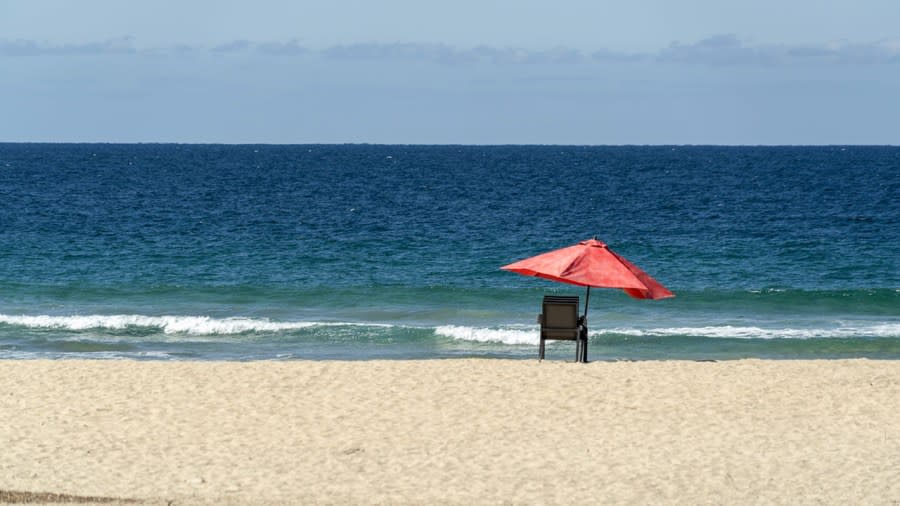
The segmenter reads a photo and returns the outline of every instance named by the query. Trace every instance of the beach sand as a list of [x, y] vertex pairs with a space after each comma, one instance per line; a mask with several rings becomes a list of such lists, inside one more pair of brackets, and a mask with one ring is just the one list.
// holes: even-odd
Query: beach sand
[[682, 361], [569, 363], [531, 360], [464, 359], [458, 360], [339, 362], [250, 362], [0, 361], [0, 501], [68, 502], [135, 499], [147, 504], [305, 504], [309, 503], [468, 504], [661, 504], [900, 504], [900, 361], [843, 360], [686, 362]]

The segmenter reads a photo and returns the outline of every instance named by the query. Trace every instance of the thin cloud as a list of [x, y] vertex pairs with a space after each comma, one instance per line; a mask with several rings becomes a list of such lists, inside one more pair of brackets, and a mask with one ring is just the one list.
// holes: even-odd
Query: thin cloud
[[666, 62], [719, 65], [728, 64], [751, 64], [760, 63], [760, 52], [757, 48], [745, 47], [735, 35], [730, 34], [714, 35], [695, 43], [683, 44], [674, 41], [669, 47], [658, 52], [656, 56], [657, 60]]
[[806, 65], [869, 65], [900, 63], [900, 42], [891, 40], [865, 44], [854, 44], [843, 42], [815, 45], [802, 45], [768, 44], [754, 45], [746, 43], [733, 34], [721, 34], [690, 44], [683, 44], [675, 42], [655, 55], [657, 61], [672, 63], [702, 64], [716, 66], [742, 65], [781, 66]]
[[411, 61], [429, 61], [441, 63], [458, 63], [465, 61], [465, 57], [456, 49], [445, 44], [405, 43], [380, 44], [375, 43], [358, 43], [346, 45], [337, 45], [324, 49], [319, 53], [325, 58], [337, 60], [388, 60]]
[[815, 45], [749, 44], [733, 34], [720, 34], [692, 43], [684, 44], [677, 42], [655, 52], [633, 53], [601, 49], [586, 55], [577, 49], [558, 47], [546, 50], [539, 50], [481, 45], [470, 48], [462, 48], [441, 44], [409, 43], [382, 44], [378, 43], [363, 43], [333, 46], [319, 52], [324, 58], [342, 60], [375, 60], [420, 61], [444, 64], [488, 63], [502, 65], [537, 64], [576, 64], [591, 61], [601, 63], [624, 63], [651, 62], [715, 66], [779, 66], [802, 65], [879, 65], [900, 63], [900, 40], [889, 40], [863, 44], [843, 42]]
[[177, 44], [167, 47], [148, 47], [138, 48], [135, 44], [134, 37], [124, 36], [103, 41], [80, 44], [50, 44], [38, 41], [21, 39], [11, 40], [0, 39], [0, 56], [17, 57], [29, 57], [63, 55], [117, 55], [140, 54], [157, 56], [162, 55], [181, 55], [205, 53], [218, 54], [246, 53], [255, 52], [271, 55], [299, 55], [309, 53], [308, 49], [300, 45], [297, 39], [292, 39], [285, 42], [266, 42], [258, 43], [243, 39], [234, 40], [210, 47], [182, 44]]
[[686, 65], [727, 66], [822, 66], [845, 65], [890, 65], [900, 63], [900, 39], [890, 39], [869, 43], [854, 43], [843, 41], [819, 44], [755, 44], [741, 39], [733, 34], [719, 34], [695, 42], [687, 43], [675, 42], [654, 52], [630, 53], [602, 48], [589, 53], [562, 46], [541, 50], [483, 45], [460, 47], [439, 43], [357, 43], [332, 46], [321, 50], [311, 50], [301, 45], [298, 40], [256, 42], [243, 39], [233, 40], [209, 47], [179, 44], [168, 47], [138, 48], [132, 36], [128, 36], [81, 44], [51, 44], [30, 40], [0, 40], [0, 57], [24, 57], [86, 55], [185, 55], [189, 54], [246, 55], [258, 54], [283, 57], [317, 57], [329, 60], [358, 61], [393, 61], [420, 62], [448, 65], [492, 64], [497, 65], [564, 65], [592, 63], [662, 63]]
[[308, 53], [308, 49], [300, 45], [298, 39], [292, 39], [285, 42], [255, 42], [243, 39], [238, 39], [218, 45], [208, 49], [209, 52], [219, 54], [242, 53], [248, 53], [255, 52], [269, 55], [292, 56]]
[[471, 53], [478, 56], [480, 60], [498, 64], [570, 64], [583, 62], [584, 56], [579, 50], [563, 47], [557, 47], [546, 50], [527, 50], [519, 48], [495, 48], [487, 46], [481, 46], [471, 50]]
[[484, 62], [498, 64], [556, 64], [577, 63], [584, 60], [582, 53], [574, 49], [562, 47], [536, 51], [519, 48], [501, 48], [483, 45], [463, 49], [443, 44], [415, 43], [358, 43], [347, 45], [336, 45], [321, 51], [322, 56], [330, 59], [343, 60], [378, 60], [421, 61], [445, 64], [460, 64]]
[[602, 49], [591, 53], [591, 59], [597, 62], [620, 63], [629, 63], [645, 61], [652, 59], [652, 55], [645, 53], [630, 53], [613, 51], [606, 49]]
[[226, 53], [243, 52], [249, 50], [253, 45], [250, 41], [241, 39], [214, 46], [210, 51], [214, 53]]
[[0, 55], [7, 56], [31, 56], [54, 55], [97, 55], [120, 54], [131, 54], [136, 52], [132, 37], [128, 36], [103, 41], [80, 44], [48, 44], [36, 41], [19, 39], [15, 40], [0, 40]]
[[308, 52], [308, 49], [300, 45], [297, 39], [292, 39], [284, 43], [278, 42], [271, 42], [261, 43], [256, 46], [256, 51], [266, 54], [288, 56], [304, 54]]

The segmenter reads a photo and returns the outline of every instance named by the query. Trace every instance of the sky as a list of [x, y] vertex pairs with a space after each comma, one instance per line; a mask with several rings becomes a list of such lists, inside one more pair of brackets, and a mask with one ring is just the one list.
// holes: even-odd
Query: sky
[[451, 2], [401, 0], [259, 1], [99, 1], [0, 0], [0, 142], [332, 143], [449, 144], [731, 144], [900, 144], [900, 3], [895, 0], [645, 0], [632, 2], [593, 0], [455, 0]]

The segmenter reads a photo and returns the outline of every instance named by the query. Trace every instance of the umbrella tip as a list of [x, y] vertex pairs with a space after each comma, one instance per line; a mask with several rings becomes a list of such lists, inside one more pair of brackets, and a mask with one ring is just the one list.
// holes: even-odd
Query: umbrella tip
[[578, 244], [589, 246], [605, 248], [607, 247], [606, 243], [603, 242], [599, 240], [598, 241], [595, 235], [593, 238], [585, 241], [582, 241]]

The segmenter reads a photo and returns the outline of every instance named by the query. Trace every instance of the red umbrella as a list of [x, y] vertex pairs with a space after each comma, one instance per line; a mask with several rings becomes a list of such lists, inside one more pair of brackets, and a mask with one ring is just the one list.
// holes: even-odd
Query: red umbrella
[[[501, 267], [501, 269], [525, 275], [534, 276], [565, 283], [588, 287], [585, 303], [585, 326], [591, 287], [614, 288], [621, 289], [631, 297], [641, 299], [660, 299], [674, 296], [674, 294], [635, 265], [611, 250], [601, 241], [590, 239], [574, 245], [535, 256]], [[586, 362], [587, 351], [585, 345], [583, 355]]]

